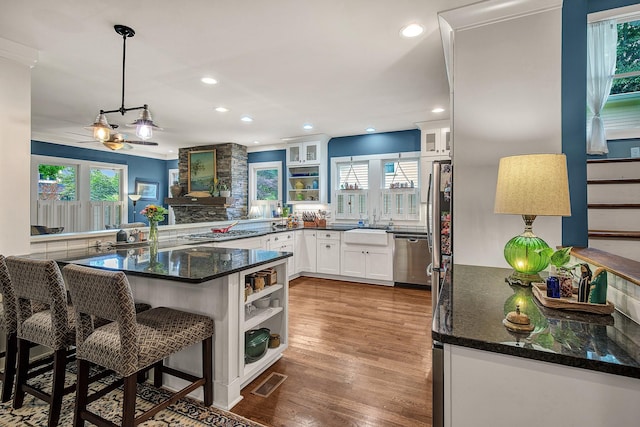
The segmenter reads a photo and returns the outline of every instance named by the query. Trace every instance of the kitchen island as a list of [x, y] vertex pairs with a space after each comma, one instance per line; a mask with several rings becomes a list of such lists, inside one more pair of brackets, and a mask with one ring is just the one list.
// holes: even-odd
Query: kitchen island
[[[215, 321], [214, 350], [214, 406], [228, 410], [241, 400], [240, 390], [281, 357], [288, 344], [288, 283], [287, 260], [292, 254], [275, 251], [215, 248], [207, 244], [161, 247], [157, 251], [151, 251], [148, 245], [102, 250], [95, 248], [57, 253], [47, 253], [46, 257], [57, 261], [62, 265], [70, 263], [103, 269], [122, 271], [127, 275], [136, 301], [147, 303], [154, 307], [164, 306], [210, 316]], [[264, 327], [280, 335], [280, 345], [267, 351], [266, 355], [252, 363], [245, 363], [244, 352], [244, 331]], [[193, 346], [167, 358], [165, 364], [174, 368], [197, 374], [201, 372], [200, 346]], [[278, 282], [245, 298], [245, 276], [269, 268], [275, 270]], [[269, 307], [250, 311], [245, 307], [257, 299], [268, 296], [276, 302]], [[174, 389], [181, 389], [186, 383], [181, 379], [165, 376], [165, 386]], [[202, 400], [202, 390], [198, 389], [189, 396]]]
[[[586, 426], [618, 425], [623, 426], [637, 425], [640, 413], [640, 326], [616, 311], [611, 315], [597, 315], [548, 309], [537, 303], [529, 288], [507, 285], [504, 280], [511, 270], [497, 268], [455, 265], [451, 282], [444, 284], [433, 318], [432, 333], [433, 340], [442, 343], [442, 352], [434, 351], [434, 366], [443, 363], [442, 377], [438, 378], [434, 371], [434, 393], [442, 393], [445, 426], [491, 425], [496, 426], [518, 425], [523, 426], [557, 425]], [[502, 321], [508, 312], [515, 310], [516, 303], [530, 318], [535, 330], [524, 336], [512, 335], [503, 325]]]

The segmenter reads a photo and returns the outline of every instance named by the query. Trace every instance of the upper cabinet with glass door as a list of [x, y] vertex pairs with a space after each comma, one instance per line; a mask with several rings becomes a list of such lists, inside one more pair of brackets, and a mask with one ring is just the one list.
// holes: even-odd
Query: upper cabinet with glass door
[[306, 142], [301, 142], [291, 143], [287, 145], [287, 164], [291, 166], [298, 165], [320, 165], [323, 154], [321, 148], [322, 143], [319, 141], [310, 141]]
[[421, 130], [421, 156], [436, 157], [450, 157], [451, 145], [451, 133], [449, 123], [450, 121], [442, 120], [440, 121], [433, 121], [416, 123]]

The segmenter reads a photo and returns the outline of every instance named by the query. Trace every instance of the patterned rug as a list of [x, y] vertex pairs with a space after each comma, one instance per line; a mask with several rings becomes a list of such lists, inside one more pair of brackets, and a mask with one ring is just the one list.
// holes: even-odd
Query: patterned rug
[[[192, 427], [209, 426], [232, 427], [264, 427], [263, 425], [249, 420], [229, 412], [210, 407], [204, 407], [199, 401], [188, 398], [184, 398], [155, 415], [152, 419], [139, 425], [149, 427]], [[21, 409], [13, 409], [11, 401], [0, 405], [0, 426], [29, 426], [38, 427], [47, 425], [48, 409], [48, 404], [27, 394], [24, 405]], [[122, 391], [117, 389], [89, 405], [89, 409], [117, 424], [121, 425]], [[150, 384], [138, 384], [136, 415], [165, 399], [169, 393], [161, 389], [157, 389]], [[64, 397], [59, 427], [72, 426], [75, 397], [75, 392]], [[46, 391], [50, 391], [51, 379], [51, 372], [29, 380], [29, 384], [43, 387]], [[75, 365], [69, 364], [66, 379], [67, 386], [75, 381]], [[97, 390], [111, 382], [113, 378], [108, 378], [92, 384], [90, 389]]]

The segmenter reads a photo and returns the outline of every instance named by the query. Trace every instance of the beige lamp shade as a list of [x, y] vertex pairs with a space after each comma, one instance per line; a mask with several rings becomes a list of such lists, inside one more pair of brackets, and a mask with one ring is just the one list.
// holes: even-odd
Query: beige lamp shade
[[494, 213], [543, 216], [571, 216], [566, 158], [564, 154], [530, 154], [500, 158], [494, 209]]

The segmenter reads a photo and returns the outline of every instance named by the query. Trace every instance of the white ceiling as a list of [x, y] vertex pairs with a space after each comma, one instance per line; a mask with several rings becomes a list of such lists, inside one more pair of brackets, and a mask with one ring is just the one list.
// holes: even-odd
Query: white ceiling
[[[142, 0], [135, 1], [117, 0], [0, 0], [0, 37], [39, 50], [39, 60], [32, 72], [32, 139], [102, 149], [99, 143], [76, 144], [91, 139], [91, 132], [82, 128], [92, 123], [100, 109], [119, 109], [121, 101], [122, 39], [113, 29], [114, 24], [129, 25], [137, 34], [127, 41], [125, 108], [148, 104], [155, 122], [165, 129], [153, 135], [158, 147], [138, 147], [126, 153], [163, 158], [176, 158], [177, 148], [232, 141], [254, 149], [281, 143], [283, 138], [320, 133], [333, 137], [363, 134], [370, 125], [380, 132], [414, 129], [416, 122], [449, 118], [449, 93], [436, 12], [473, 2], [469, 0]], [[408, 39], [399, 36], [400, 28], [414, 21], [427, 28], [418, 38]], [[127, 124], [138, 118], [137, 110], [122, 116], [118, 113], [108, 115], [110, 123]], [[210, 87], [200, 82], [202, 76], [212, 76], [220, 82]], [[222, 104], [231, 110], [220, 114], [213, 109]], [[239, 121], [243, 114], [255, 119], [251, 124]], [[447, 110], [439, 115], [430, 111], [437, 106]], [[314, 129], [306, 132], [301, 126], [312, 122]]]

